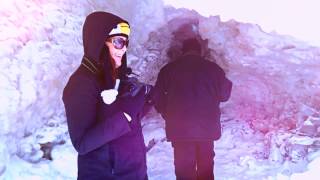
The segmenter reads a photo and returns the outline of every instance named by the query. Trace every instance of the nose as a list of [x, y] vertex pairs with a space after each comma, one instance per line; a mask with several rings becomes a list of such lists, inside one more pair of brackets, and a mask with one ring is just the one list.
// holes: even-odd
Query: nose
[[127, 48], [127, 46], [124, 46], [121, 50], [122, 52], [126, 52]]

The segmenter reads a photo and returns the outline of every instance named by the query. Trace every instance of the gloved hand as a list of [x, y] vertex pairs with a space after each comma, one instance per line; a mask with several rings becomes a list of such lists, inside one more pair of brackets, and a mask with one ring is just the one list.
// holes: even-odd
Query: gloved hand
[[109, 90], [105, 90], [101, 92], [101, 95], [103, 99], [104, 103], [108, 104], [108, 105], [114, 102], [115, 101], [118, 94], [118, 91], [115, 89], [107, 89]]
[[145, 88], [141, 88], [139, 92], [134, 96], [131, 96], [119, 97], [117, 100], [119, 104], [121, 109], [123, 112], [128, 114], [133, 120], [135, 119], [139, 119], [139, 114], [143, 112], [143, 110], [145, 102], [145, 96], [146, 98], [145, 92]]
[[141, 89], [142, 87], [143, 89], [144, 84], [139, 82], [137, 78], [133, 77], [128, 77], [126, 78], [121, 80], [119, 90], [119, 95], [120, 97], [131, 96], [131, 97], [136, 96]]

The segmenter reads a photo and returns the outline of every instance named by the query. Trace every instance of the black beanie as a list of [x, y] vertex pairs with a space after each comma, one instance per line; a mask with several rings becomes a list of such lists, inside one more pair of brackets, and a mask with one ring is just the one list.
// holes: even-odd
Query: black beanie
[[199, 53], [201, 53], [201, 46], [199, 42], [196, 38], [190, 38], [192, 39], [187, 39], [183, 41], [182, 46], [182, 51], [185, 53], [189, 51], [195, 51]]

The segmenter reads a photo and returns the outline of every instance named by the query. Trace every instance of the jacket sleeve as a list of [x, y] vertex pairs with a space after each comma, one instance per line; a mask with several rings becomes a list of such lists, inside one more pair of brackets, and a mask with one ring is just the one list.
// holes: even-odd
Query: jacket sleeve
[[107, 117], [103, 117], [102, 121], [98, 121], [98, 111], [97, 107], [99, 100], [100, 95], [95, 88], [94, 83], [87, 79], [81, 78], [83, 79], [74, 79], [70, 80], [64, 90], [63, 95], [63, 100], [65, 107], [66, 114], [69, 132], [72, 142], [75, 148], [80, 155], [85, 154], [98, 148], [104, 144], [113, 140], [125, 134], [130, 131], [130, 127], [128, 122], [122, 111], [119, 111]]
[[220, 82], [219, 87], [220, 85], [219, 90], [220, 102], [224, 102], [228, 100], [230, 98], [232, 87], [232, 82], [228, 79], [226, 77], [224, 72], [220, 67], [219, 70], [220, 68], [220, 73], [218, 77], [219, 77], [219, 84]]
[[154, 106], [158, 113], [162, 114], [163, 115], [165, 110], [166, 100], [166, 93], [167, 93], [165, 89], [164, 77], [163, 70], [161, 70], [158, 75], [154, 88], [152, 94], [152, 100], [154, 104]]

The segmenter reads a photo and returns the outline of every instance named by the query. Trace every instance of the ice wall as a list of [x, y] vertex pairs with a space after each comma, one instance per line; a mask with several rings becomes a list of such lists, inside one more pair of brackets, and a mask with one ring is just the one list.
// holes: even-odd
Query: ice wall
[[[143, 75], [144, 80], [153, 82], [159, 69], [168, 61], [167, 53], [172, 42], [180, 41], [174, 34], [178, 27], [186, 23], [196, 24], [200, 35], [203, 40], [208, 40], [207, 51], [209, 59], [219, 64], [226, 72], [228, 77], [232, 80], [234, 85], [232, 95], [230, 101], [222, 106], [225, 113], [231, 119], [238, 119], [248, 121], [251, 127], [264, 133], [271, 131], [286, 130], [305, 130], [305, 120], [319, 118], [320, 102], [319, 94], [320, 84], [320, 68], [319, 64], [320, 58], [320, 49], [317, 47], [311, 47], [291, 37], [277, 34], [267, 34], [257, 25], [241, 23], [231, 20], [227, 22], [222, 22], [218, 16], [212, 16], [208, 18], [199, 16], [196, 12], [183, 9], [166, 8], [165, 13], [165, 18], [167, 22], [155, 31], [150, 34], [149, 39], [143, 46], [145, 52], [138, 55], [144, 64], [138, 66]], [[316, 130], [303, 133], [319, 134], [320, 130]], [[318, 124], [318, 121], [312, 120], [311, 124]], [[184, 38], [184, 35], [178, 38]]]
[[[282, 36], [275, 34], [266, 34], [256, 25], [239, 23], [234, 21], [230, 21], [225, 23], [221, 23], [218, 17], [211, 17], [201, 22], [200, 25], [203, 37], [209, 39], [209, 47], [214, 50], [215, 55], [222, 56], [229, 70], [229, 75], [234, 81], [235, 86], [232, 96], [232, 108], [233, 114], [238, 118], [250, 120], [255, 128], [265, 132], [282, 128], [288, 129], [299, 128], [305, 120], [305, 116], [313, 115], [318, 116], [319, 106], [320, 101], [319, 94], [320, 77], [319, 75], [320, 49], [315, 47], [309, 47], [298, 41], [290, 37]], [[310, 111], [314, 111], [310, 115]], [[309, 112], [304, 110], [309, 109]]]
[[[24, 158], [26, 154], [39, 159], [42, 155], [38, 154], [40, 147], [37, 141], [32, 140], [32, 144], [23, 142], [31, 136], [36, 137], [33, 139], [39, 139], [43, 136], [36, 134], [37, 130], [46, 126], [57, 127], [64, 123], [65, 119], [63, 105], [61, 99], [61, 95], [65, 84], [70, 75], [80, 63], [82, 56], [82, 26], [86, 15], [93, 11], [98, 10], [109, 11], [115, 13], [131, 22], [133, 31], [132, 41], [143, 42], [148, 38], [148, 33], [154, 29], [157, 25], [163, 21], [162, 16], [162, 1], [146, 0], [140, 1], [136, 0], [116, 1], [118, 0], [101, 1], [51, 0], [46, 1], [40, 0], [16, 0], [14, 1], [5, 1], [1, 2], [0, 14], [1, 18], [0, 25], [0, 66], [1, 70], [0, 77], [0, 97], [1, 101], [0, 108], [0, 173], [5, 170], [5, 164], [10, 160], [10, 156], [17, 154], [19, 157]], [[29, 158], [25, 160], [34, 161]]]

